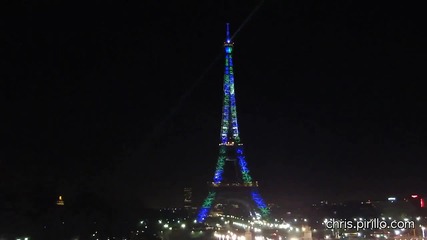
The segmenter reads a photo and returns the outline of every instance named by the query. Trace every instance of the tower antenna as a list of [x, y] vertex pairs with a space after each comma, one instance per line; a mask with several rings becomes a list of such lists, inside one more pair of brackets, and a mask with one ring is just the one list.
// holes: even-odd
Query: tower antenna
[[229, 28], [229, 23], [226, 23], [226, 42], [229, 43], [231, 42], [231, 38]]

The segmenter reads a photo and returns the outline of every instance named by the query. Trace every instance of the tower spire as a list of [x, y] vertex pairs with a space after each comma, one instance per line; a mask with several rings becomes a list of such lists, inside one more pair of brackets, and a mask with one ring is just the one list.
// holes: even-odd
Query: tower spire
[[231, 41], [229, 27], [229, 22], [226, 25], [226, 42], [224, 43], [225, 57], [224, 81], [223, 85], [223, 89], [224, 93], [222, 114], [221, 131], [221, 143], [225, 144], [228, 142], [235, 142], [239, 144], [240, 140], [237, 119], [236, 102], [235, 97], [234, 76], [233, 61], [232, 54], [234, 45]]
[[226, 42], [229, 43], [231, 42], [231, 38], [229, 28], [229, 23], [226, 23]]

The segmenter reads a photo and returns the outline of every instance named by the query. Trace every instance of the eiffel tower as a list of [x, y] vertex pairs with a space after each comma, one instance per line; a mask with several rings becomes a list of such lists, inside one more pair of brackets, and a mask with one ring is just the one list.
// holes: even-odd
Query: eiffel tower
[[204, 222], [208, 216], [227, 214], [244, 217], [252, 217], [258, 219], [268, 217], [269, 210], [259, 193], [258, 188], [258, 182], [253, 180], [250, 174], [245, 157], [243, 149], [243, 145], [239, 136], [239, 132], [237, 118], [235, 90], [232, 55], [234, 45], [231, 39], [228, 22], [226, 25], [226, 41], [224, 42], [225, 58], [225, 67], [223, 88], [224, 94], [220, 135], [219, 154], [213, 180], [209, 185], [209, 192], [202, 205], [197, 216], [197, 222]]

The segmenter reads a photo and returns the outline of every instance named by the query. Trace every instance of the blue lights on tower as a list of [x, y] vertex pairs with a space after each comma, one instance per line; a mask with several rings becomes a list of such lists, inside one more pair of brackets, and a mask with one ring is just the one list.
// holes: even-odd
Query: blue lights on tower
[[204, 221], [208, 215], [210, 208], [202, 207], [197, 217], [197, 222], [199, 222], [199, 223]]
[[218, 162], [217, 160], [217, 165], [214, 177], [214, 182], [215, 184], [219, 184], [222, 180], [222, 175], [224, 170], [224, 166], [226, 158], [226, 146], [222, 145], [220, 148]]
[[261, 211], [264, 216], [268, 214], [268, 208], [264, 201], [258, 192], [254, 190], [253, 192], [252, 190], [252, 197], [255, 202], [257, 205], [257, 206]]

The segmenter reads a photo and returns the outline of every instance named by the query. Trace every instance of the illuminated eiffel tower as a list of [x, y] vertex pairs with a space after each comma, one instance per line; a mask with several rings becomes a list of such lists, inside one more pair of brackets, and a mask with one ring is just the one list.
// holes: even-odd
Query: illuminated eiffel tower
[[225, 214], [236, 215], [245, 215], [260, 219], [269, 215], [269, 210], [258, 191], [258, 183], [252, 179], [248, 169], [243, 150], [243, 145], [239, 136], [237, 117], [235, 91], [232, 55], [234, 43], [231, 40], [228, 22], [226, 28], [226, 41], [224, 42], [225, 58], [225, 67], [223, 89], [224, 93], [220, 136], [219, 155], [213, 180], [209, 185], [209, 192], [198, 214], [197, 219], [198, 222], [204, 222], [208, 216]]

